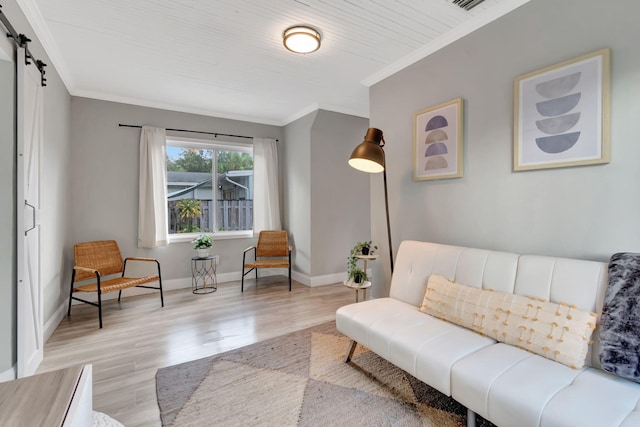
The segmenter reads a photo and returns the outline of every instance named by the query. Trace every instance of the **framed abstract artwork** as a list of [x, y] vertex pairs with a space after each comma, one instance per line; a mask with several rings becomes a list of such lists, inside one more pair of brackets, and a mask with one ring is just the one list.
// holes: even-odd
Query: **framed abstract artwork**
[[517, 77], [514, 82], [514, 171], [606, 163], [610, 162], [609, 127], [610, 91], [609, 87], [610, 71], [610, 49], [604, 49]]
[[463, 98], [458, 98], [418, 112], [414, 116], [413, 178], [417, 181], [463, 177]]

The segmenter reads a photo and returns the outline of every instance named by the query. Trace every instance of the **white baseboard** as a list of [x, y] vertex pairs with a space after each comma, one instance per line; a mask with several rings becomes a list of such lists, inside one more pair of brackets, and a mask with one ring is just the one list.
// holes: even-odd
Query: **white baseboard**
[[65, 299], [65, 302], [61, 305], [56, 310], [53, 315], [49, 318], [44, 326], [43, 334], [44, 342], [46, 343], [52, 335], [59, 324], [62, 320], [66, 314], [68, 307], [68, 299]]
[[[292, 270], [292, 279], [306, 286], [313, 287], [339, 283], [346, 279], [346, 272], [311, 277], [302, 273]], [[191, 277], [163, 280], [163, 290], [167, 291], [187, 288], [191, 288]], [[217, 282], [222, 283], [241, 280], [241, 271], [235, 271], [237, 272], [217, 273]], [[144, 288], [138, 288], [134, 287], [124, 290], [123, 296], [133, 296], [158, 292], [157, 290]], [[259, 277], [265, 277], [286, 274], [286, 270], [282, 271], [278, 269], [265, 269], [259, 271]], [[93, 293], [84, 293], [82, 298], [92, 302], [97, 302], [97, 294]], [[105, 301], [117, 299], [118, 292], [114, 292], [103, 295], [102, 300]], [[151, 286], [158, 286], [157, 281], [149, 284]], [[58, 318], [64, 317], [64, 308]], [[79, 304], [82, 302], [74, 301], [72, 304]], [[56, 315], [61, 310], [57, 309]], [[54, 323], [57, 326], [59, 320]], [[252, 272], [248, 279], [254, 274]]]
[[0, 373], [0, 382], [12, 381], [12, 380], [16, 379], [17, 372], [16, 370], [16, 366], [14, 365], [13, 367], [8, 370], [4, 372]]
[[296, 271], [292, 271], [292, 278], [298, 282], [305, 285], [311, 287], [323, 286], [332, 284], [339, 283], [345, 280], [347, 276], [346, 272], [336, 273], [327, 275], [317, 276], [310, 276]]
[[340, 272], [342, 273], [337, 273], [326, 275], [320, 276], [316, 276], [311, 278], [311, 287], [320, 286], [330, 285], [332, 284], [341, 283], [346, 280], [347, 276], [347, 272]]
[[[292, 279], [308, 287], [314, 287], [340, 283], [345, 280], [347, 276], [346, 272], [332, 274], [320, 276], [314, 276], [312, 277], [294, 270], [292, 270]], [[287, 274], [286, 270], [270, 269], [265, 269], [263, 270], [259, 270], [259, 277], [264, 277]], [[218, 275], [218, 282], [221, 283], [229, 281], [241, 280], [241, 272], [235, 272], [231, 273], [226, 273], [227, 276], [224, 280], [220, 278], [224, 275]], [[253, 274], [252, 272], [250, 276], [246, 276], [250, 279]]]

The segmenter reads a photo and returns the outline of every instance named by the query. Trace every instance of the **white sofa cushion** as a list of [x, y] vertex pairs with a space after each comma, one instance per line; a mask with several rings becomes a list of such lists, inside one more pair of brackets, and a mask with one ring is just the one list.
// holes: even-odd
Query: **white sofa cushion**
[[489, 391], [488, 400], [488, 412], [494, 424], [501, 426], [538, 427], [545, 407], [551, 398], [561, 390], [571, 384], [581, 372], [536, 355], [532, 355], [511, 367], [494, 380]]
[[440, 275], [450, 280], [479, 288], [491, 289], [504, 292], [513, 292], [518, 266], [518, 255], [516, 254], [414, 241], [403, 241], [399, 248], [394, 273], [392, 277], [390, 292], [390, 297], [413, 305], [417, 307], [421, 304], [427, 284], [428, 277], [432, 274]]
[[[407, 316], [417, 315], [408, 326], [425, 321], [425, 316], [417, 310], [417, 308], [401, 301], [390, 298], [381, 298], [345, 306], [339, 308], [336, 313], [336, 327], [340, 332], [368, 348], [375, 351], [369, 341], [369, 335], [373, 328], [389, 319], [404, 316], [403, 321], [408, 322]], [[387, 349], [378, 348], [378, 351], [382, 351], [386, 354], [377, 353], [383, 357], [387, 358]]]
[[[541, 419], [540, 426], [545, 427], [565, 426], [595, 427], [610, 426], [631, 427], [640, 426], [640, 384], [623, 379], [595, 368], [591, 368], [583, 371], [567, 386], [555, 394], [545, 406]], [[548, 374], [544, 377], [548, 379]]]
[[338, 330], [397, 366], [445, 394], [451, 395], [451, 367], [459, 360], [483, 347], [494, 344], [495, 340], [482, 336], [462, 327], [438, 319], [420, 312], [417, 307], [391, 298], [383, 298], [349, 305], [339, 308], [336, 313], [336, 325]]
[[452, 367], [451, 376], [452, 397], [465, 406], [486, 419], [490, 419], [488, 405], [489, 392], [494, 381], [501, 375], [515, 365], [535, 355], [506, 344], [499, 343], [487, 347], [459, 361]]
[[462, 404], [496, 424], [502, 426], [539, 426], [545, 405], [559, 391], [571, 384], [583, 371], [572, 369], [521, 349], [502, 343], [482, 349], [457, 362], [452, 369], [452, 396]]

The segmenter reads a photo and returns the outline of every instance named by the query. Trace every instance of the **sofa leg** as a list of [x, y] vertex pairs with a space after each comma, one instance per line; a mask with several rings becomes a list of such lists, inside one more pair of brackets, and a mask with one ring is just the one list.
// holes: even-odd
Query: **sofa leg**
[[350, 362], [357, 345], [357, 343], [355, 340], [351, 340], [349, 345], [347, 353], [345, 358], [344, 361], [346, 363]]
[[476, 427], [476, 414], [471, 410], [467, 408], [467, 427]]

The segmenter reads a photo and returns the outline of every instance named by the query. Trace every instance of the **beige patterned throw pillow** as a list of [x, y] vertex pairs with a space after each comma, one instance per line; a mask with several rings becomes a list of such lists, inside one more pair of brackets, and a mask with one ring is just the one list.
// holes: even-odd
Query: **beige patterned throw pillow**
[[530, 297], [470, 287], [452, 282], [441, 276], [431, 274], [420, 311], [462, 326], [505, 343], [519, 347], [566, 365], [574, 369], [579, 369], [583, 366], [597, 318], [596, 314], [579, 310], [573, 305], [562, 303], [553, 303]]

